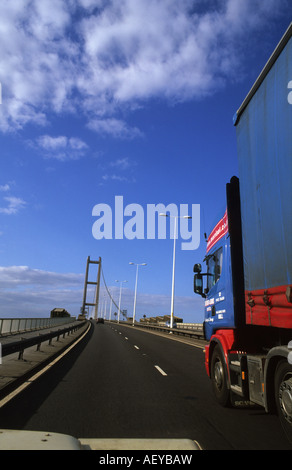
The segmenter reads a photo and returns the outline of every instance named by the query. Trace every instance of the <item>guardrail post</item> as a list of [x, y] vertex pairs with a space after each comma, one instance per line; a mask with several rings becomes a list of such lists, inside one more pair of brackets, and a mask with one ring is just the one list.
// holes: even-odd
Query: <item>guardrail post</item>
[[[38, 342], [36, 351], [40, 351], [41, 344], [41, 340], [40, 342]], [[40, 332], [39, 337], [43, 335], [41, 334]]]
[[[24, 349], [23, 348], [19, 351], [18, 360], [23, 360]], [[21, 338], [21, 341], [25, 339], [26, 338]]]
[[[52, 344], [53, 335], [49, 340], [49, 341], [48, 345], [50, 346], [54, 346]], [[52, 334], [55, 332], [51, 331], [49, 332]]]

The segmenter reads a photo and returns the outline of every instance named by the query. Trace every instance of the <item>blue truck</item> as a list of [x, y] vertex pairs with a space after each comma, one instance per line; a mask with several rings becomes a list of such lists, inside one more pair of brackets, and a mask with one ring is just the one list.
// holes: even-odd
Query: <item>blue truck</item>
[[247, 96], [235, 115], [234, 122], [236, 129], [239, 178], [233, 177], [226, 186], [226, 210], [208, 237], [204, 271], [200, 263], [194, 265], [194, 291], [205, 299], [204, 333], [208, 343], [205, 349], [205, 366], [218, 402], [224, 406], [230, 406], [236, 397], [263, 406], [267, 412], [277, 412], [288, 438], [292, 443], [292, 214], [292, 54], [291, 23]]

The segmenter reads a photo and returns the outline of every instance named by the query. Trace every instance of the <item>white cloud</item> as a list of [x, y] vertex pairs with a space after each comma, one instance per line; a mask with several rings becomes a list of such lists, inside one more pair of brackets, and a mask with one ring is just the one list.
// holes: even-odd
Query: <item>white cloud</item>
[[[113, 181], [128, 182], [132, 182], [132, 183], [136, 181], [133, 175], [133, 170], [136, 166], [136, 161], [131, 160], [127, 157], [121, 158], [111, 161], [104, 165], [104, 169], [108, 169], [110, 173], [105, 173], [102, 177], [103, 182]], [[112, 171], [120, 171], [120, 175], [115, 173]], [[124, 174], [121, 173], [124, 172]]]
[[42, 135], [36, 140], [36, 144], [30, 143], [31, 145], [35, 147], [39, 150], [44, 151], [44, 158], [53, 158], [61, 161], [70, 160], [76, 160], [84, 155], [88, 147], [86, 143], [80, 139], [76, 137], [67, 138], [66, 136], [59, 136], [55, 137], [48, 135]]
[[207, 2], [200, 0], [123, 0], [110, 2], [101, 0], [13, 0], [1, 0], [0, 32], [1, 53], [0, 64], [0, 79], [2, 86], [2, 103], [0, 109], [0, 129], [5, 132], [23, 128], [28, 122], [43, 126], [49, 122], [51, 114], [67, 112], [83, 114], [90, 128], [105, 135], [117, 138], [133, 138], [141, 136], [141, 131], [128, 125], [116, 117], [121, 108], [132, 110], [150, 98], [166, 99], [172, 102], [198, 98], [217, 91], [231, 79], [238, 78], [238, 64], [244, 62], [244, 44], [253, 33], [257, 34], [281, 12], [289, 11], [289, 0], [214, 0]]
[[114, 161], [110, 162], [110, 167], [113, 167], [118, 168], [122, 170], [125, 170], [134, 165], [136, 165], [127, 157], [123, 158], [121, 158]]
[[0, 185], [0, 191], [1, 191], [5, 192], [10, 190], [10, 188], [9, 184], [3, 184], [5, 185]]
[[81, 306], [82, 300], [84, 280], [84, 275], [72, 273], [59, 273], [46, 271], [37, 269], [33, 269], [27, 266], [10, 266], [8, 267], [0, 267], [0, 317], [40, 317], [44, 316], [49, 317], [52, 309], [56, 307], [64, 307], [73, 315], [78, 315]]
[[137, 137], [142, 137], [142, 132], [137, 128], [128, 126], [124, 121], [112, 118], [110, 119], [94, 119], [88, 123], [88, 128], [97, 132], [103, 135], [109, 135], [116, 138], [127, 139], [131, 140]]
[[67, 145], [67, 137], [64, 136], [54, 137], [48, 135], [44, 135], [40, 137], [39, 137], [37, 141], [38, 145], [44, 149], [50, 151], [62, 148], [65, 148]]
[[47, 121], [46, 113], [49, 109], [59, 113], [67, 104], [66, 99], [73, 83], [71, 78], [72, 68], [69, 60], [63, 61], [61, 55], [73, 57], [74, 44], [66, 39], [66, 29], [72, 19], [65, 2], [57, 0], [45, 0], [41, 2], [35, 1], [17, 0], [13, 2], [2, 0], [1, 5], [0, 30], [1, 53], [0, 66], [0, 74], [2, 86], [2, 101], [0, 117], [0, 128], [5, 131], [22, 128], [26, 123], [33, 122], [39, 125], [44, 125]]
[[85, 149], [88, 148], [87, 144], [83, 141], [80, 139], [75, 137], [71, 137], [68, 141], [68, 143], [69, 147], [75, 150], [76, 150], [80, 151]]
[[59, 273], [41, 270], [37, 269], [33, 269], [27, 266], [10, 266], [6, 267], [0, 267], [0, 286], [3, 287], [13, 288], [25, 285], [30, 285], [39, 286], [43, 285], [48, 286], [64, 286], [68, 287], [81, 286], [84, 281], [84, 277], [82, 274], [66, 273]]
[[[13, 196], [6, 196], [2, 198], [6, 205], [4, 207], [0, 207], [0, 213], [8, 215], [16, 214], [17, 213], [27, 205], [27, 203], [21, 198]], [[12, 187], [10, 186], [14, 184], [13, 180], [12, 182], [1, 185], [0, 186], [0, 192], [6, 193], [10, 191]]]
[[108, 181], [110, 180], [115, 181], [126, 182], [130, 180], [125, 176], [113, 174], [106, 174], [102, 176], [102, 180], [104, 181]]
[[12, 196], [8, 196], [3, 198], [8, 203], [6, 207], [0, 207], [0, 213], [8, 215], [16, 214], [22, 209], [26, 206], [27, 203], [22, 199], [17, 197]]

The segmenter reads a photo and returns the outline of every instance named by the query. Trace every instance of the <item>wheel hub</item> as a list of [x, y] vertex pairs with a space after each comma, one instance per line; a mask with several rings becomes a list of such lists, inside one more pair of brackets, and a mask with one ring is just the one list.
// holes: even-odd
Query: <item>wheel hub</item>
[[224, 379], [223, 372], [223, 367], [221, 362], [219, 361], [217, 361], [214, 367], [214, 378], [216, 385], [219, 390], [221, 390], [223, 383], [223, 377]]
[[292, 377], [287, 380], [283, 381], [280, 386], [279, 394], [280, 406], [283, 414], [287, 421], [291, 424], [292, 424]]

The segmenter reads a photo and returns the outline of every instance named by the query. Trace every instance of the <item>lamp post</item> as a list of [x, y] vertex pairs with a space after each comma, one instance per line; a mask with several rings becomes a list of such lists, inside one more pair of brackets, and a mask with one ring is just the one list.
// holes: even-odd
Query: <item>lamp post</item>
[[118, 320], [118, 324], [119, 323], [120, 315], [121, 297], [122, 289], [122, 284], [128, 282], [127, 280], [121, 281], [117, 280], [114, 282], [120, 282], [120, 287], [119, 302]]
[[175, 275], [175, 263], [176, 249], [177, 229], [177, 219], [179, 218], [190, 219], [193, 217], [189, 216], [175, 216], [163, 213], [158, 214], [161, 216], [167, 217], [171, 217], [175, 219], [174, 222], [174, 237], [173, 254], [173, 258], [172, 279], [172, 284], [171, 305], [170, 325], [170, 329], [173, 329], [174, 311], [174, 295]]
[[110, 299], [110, 308], [109, 317], [109, 321], [111, 321], [112, 307], [112, 296]]
[[144, 266], [148, 265], [146, 263], [142, 263], [138, 264], [131, 262], [128, 263], [131, 265], [135, 265], [136, 267], [136, 273], [135, 290], [134, 301], [133, 318], [133, 327], [135, 323], [135, 320], [136, 306], [137, 288], [138, 274], [138, 270], [139, 266]]

